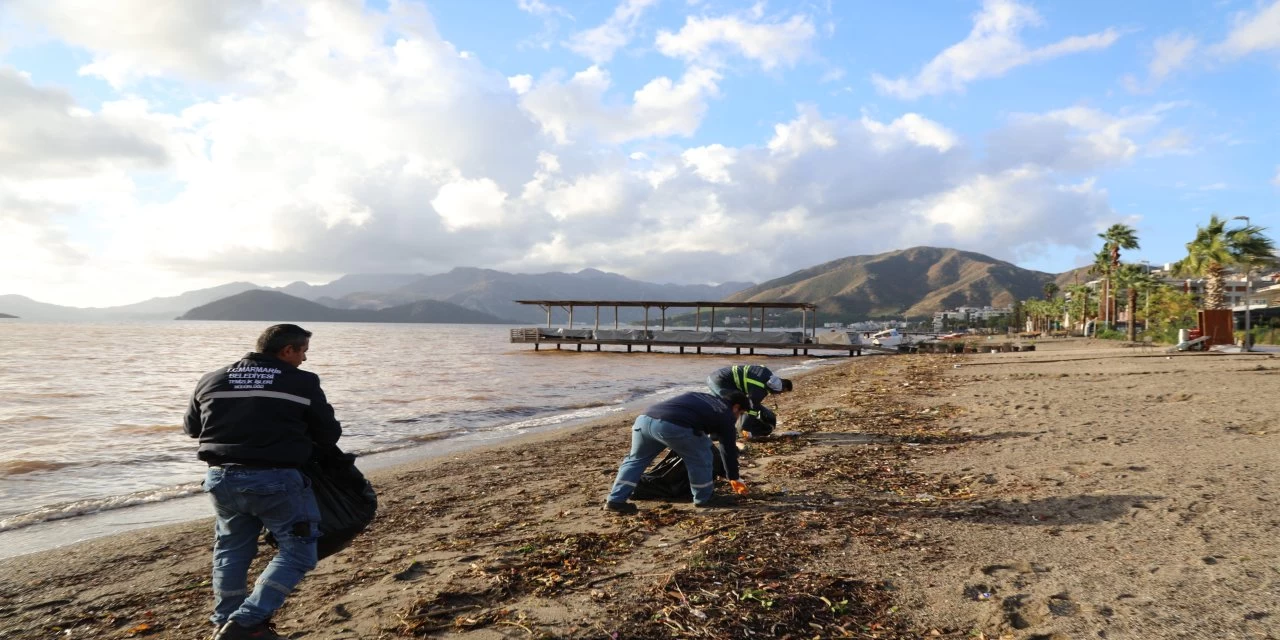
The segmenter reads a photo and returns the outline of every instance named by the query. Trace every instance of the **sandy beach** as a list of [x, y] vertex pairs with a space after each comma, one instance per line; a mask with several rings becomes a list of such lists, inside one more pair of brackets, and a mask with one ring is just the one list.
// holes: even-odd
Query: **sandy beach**
[[[382, 508], [373, 526], [345, 551], [320, 563], [276, 617], [280, 632], [292, 638], [757, 638], [1274, 638], [1280, 636], [1280, 419], [1280, 357], [1273, 355], [1174, 354], [1082, 340], [1042, 341], [1033, 353], [860, 357], [807, 375], [775, 403], [784, 429], [802, 431], [799, 437], [747, 444], [742, 472], [753, 492], [733, 508], [695, 511], [692, 505], [640, 502], [640, 515], [619, 518], [599, 507], [629, 442], [631, 416], [614, 417], [585, 426], [374, 473]], [[0, 638], [207, 638], [211, 518], [0, 561]]]

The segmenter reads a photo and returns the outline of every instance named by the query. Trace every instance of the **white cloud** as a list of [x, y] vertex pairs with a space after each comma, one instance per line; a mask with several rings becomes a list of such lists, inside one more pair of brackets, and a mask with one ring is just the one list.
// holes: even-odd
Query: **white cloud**
[[436, 197], [431, 200], [431, 205], [441, 217], [446, 229], [452, 231], [465, 228], [493, 228], [503, 223], [505, 217], [504, 210], [507, 194], [492, 180], [488, 178], [453, 181], [441, 187]]
[[1191, 137], [1184, 129], [1173, 129], [1163, 135], [1152, 140], [1147, 145], [1147, 155], [1154, 157], [1173, 155], [1189, 155], [1193, 153], [1193, 141]]
[[609, 142], [621, 142], [652, 137], [689, 136], [696, 131], [707, 109], [707, 99], [718, 95], [719, 74], [708, 69], [690, 67], [678, 82], [664, 76], [656, 78], [634, 92], [630, 105], [606, 105], [605, 95], [612, 83], [609, 72], [597, 66], [592, 66], [564, 81], [553, 74], [543, 78], [521, 96], [520, 105], [560, 144], [572, 143], [580, 133]]
[[691, 168], [696, 175], [711, 183], [730, 184], [732, 180], [729, 170], [736, 160], [737, 150], [718, 144], [714, 144], [706, 146], [693, 148], [685, 150], [681, 155], [686, 167]]
[[914, 99], [923, 96], [963, 91], [966, 85], [976, 80], [1000, 76], [1017, 67], [1071, 54], [1110, 47], [1120, 36], [1113, 28], [1083, 36], [1072, 36], [1051, 44], [1036, 48], [1027, 48], [1018, 35], [1026, 26], [1038, 26], [1043, 21], [1034, 9], [1013, 0], [986, 0], [982, 10], [974, 16], [974, 26], [966, 39], [944, 50], [922, 68], [914, 78], [889, 79], [879, 74], [873, 74], [873, 82], [882, 93], [905, 99]]
[[981, 247], [999, 256], [1001, 252], [996, 247], [1006, 243], [1014, 255], [1026, 255], [1049, 243], [1043, 234], [1038, 238], [1026, 234], [1029, 228], [1054, 229], [1053, 243], [1063, 246], [1082, 246], [1091, 241], [1096, 222], [1113, 216], [1105, 190], [1098, 189], [1091, 180], [1073, 185], [1059, 185], [1043, 170], [1026, 167], [991, 174], [977, 175], [960, 186], [919, 203], [919, 218], [911, 223], [913, 230], [940, 240], [947, 246]]
[[537, 16], [549, 16], [556, 15], [572, 19], [572, 15], [562, 7], [548, 4], [540, 0], [517, 0], [517, 5], [520, 10]]
[[220, 79], [244, 62], [243, 31], [263, 4], [261, 0], [195, 0], [179, 3], [157, 3], [146, 0], [118, 0], [108, 3], [67, 0], [11, 0], [8, 7], [19, 16], [42, 25], [55, 36], [93, 51], [93, 61], [79, 69], [82, 74], [99, 76], [118, 87], [139, 79], [174, 72], [207, 80]]
[[[700, 140], [686, 148], [677, 139], [698, 133], [710, 100], [719, 95], [720, 72], [695, 65], [679, 76], [653, 78], [627, 96], [598, 65], [571, 76], [509, 77], [460, 52], [436, 32], [421, 6], [394, 4], [386, 11], [357, 7], [358, 21], [335, 20], [328, 0], [314, 0], [285, 15], [273, 4], [225, 35], [257, 52], [253, 66], [228, 66], [226, 92], [176, 108], [168, 102], [121, 96], [93, 112], [20, 76], [2, 76], [0, 149], [25, 149], [44, 163], [42, 171], [0, 171], [0, 290], [79, 304], [116, 304], [231, 280], [272, 283], [362, 272], [436, 272], [464, 264], [520, 271], [597, 267], [656, 281], [697, 282], [770, 278], [829, 259], [920, 244], [956, 244], [1007, 259], [1044, 246], [1045, 227], [1059, 245], [1088, 247], [1099, 222], [1114, 218], [1103, 192], [1089, 183], [1056, 183], [1058, 156], [994, 167], [944, 124], [916, 113], [827, 117], [809, 105], [778, 121], [769, 133], [742, 144]], [[1073, 143], [1106, 149], [1123, 159], [1126, 140], [1142, 149], [1146, 134], [1136, 123], [1114, 123], [1144, 116], [1085, 112], [1057, 115]], [[187, 80], [190, 69], [141, 64], [122, 68], [122, 78], [152, 72], [167, 89], [209, 88]], [[94, 53], [97, 60], [137, 51], [138, 43], [122, 42]], [[9, 106], [29, 102], [35, 116]]]
[[1169, 76], [1187, 65], [1193, 55], [1199, 48], [1199, 40], [1195, 36], [1178, 33], [1171, 33], [1156, 39], [1152, 45], [1152, 52], [1148, 67], [1148, 78], [1145, 84], [1132, 75], [1126, 75], [1123, 80], [1126, 87], [1130, 92], [1137, 93], [1147, 92], [1155, 89]]
[[736, 16], [712, 18], [688, 17], [684, 26], [676, 34], [666, 30], [659, 31], [655, 42], [657, 50], [666, 56], [683, 59], [687, 62], [717, 66], [724, 64], [724, 57], [729, 54], [738, 55], [757, 63], [766, 71], [781, 67], [793, 67], [803, 58], [813, 55], [811, 43], [817, 32], [809, 16], [796, 15], [783, 22], [760, 22]]
[[1262, 51], [1280, 49], [1280, 0], [1277, 0], [1269, 5], [1258, 9], [1255, 13], [1242, 12], [1235, 16], [1232, 29], [1224, 41], [1213, 47], [1214, 52], [1229, 57], [1239, 57]]
[[881, 146], [892, 143], [897, 137], [903, 137], [919, 145], [932, 147], [944, 153], [960, 143], [956, 135], [941, 125], [914, 113], [907, 113], [886, 126], [864, 116], [861, 123], [870, 131], [877, 134], [877, 144]]
[[609, 18], [603, 23], [595, 27], [573, 34], [565, 44], [567, 48], [597, 63], [608, 62], [618, 50], [628, 45], [634, 37], [641, 17], [646, 9], [655, 4], [658, 0], [621, 0]]
[[522, 95], [526, 93], [532, 88], [533, 82], [533, 76], [526, 74], [519, 75], [508, 77], [508, 84], [518, 95]]
[[1132, 160], [1145, 147], [1150, 156], [1184, 151], [1190, 140], [1183, 131], [1174, 130], [1153, 141], [1140, 141], [1139, 138], [1159, 125], [1164, 112], [1178, 105], [1162, 104], [1145, 111], [1123, 115], [1113, 115], [1090, 107], [1072, 107], [1041, 114], [1015, 114], [1007, 126], [992, 132], [988, 137], [988, 159], [990, 166], [1001, 169], [1029, 164], [1063, 171], [1086, 172]]
[[1273, 185], [1280, 186], [1280, 165], [1277, 165], [1276, 170], [1276, 175], [1272, 178], [1271, 182]]
[[43, 177], [92, 174], [108, 166], [159, 166], [167, 161], [166, 150], [144, 130], [140, 130], [128, 122], [105, 113], [93, 113], [77, 105], [66, 91], [34, 86], [28, 77], [9, 67], [0, 67], [0, 111], [5, 114], [0, 120], [0, 176], [38, 175]]

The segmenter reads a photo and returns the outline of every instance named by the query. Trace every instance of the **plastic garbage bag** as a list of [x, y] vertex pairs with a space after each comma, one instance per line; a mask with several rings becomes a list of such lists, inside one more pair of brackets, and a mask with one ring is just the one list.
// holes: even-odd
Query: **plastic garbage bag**
[[[659, 500], [689, 502], [693, 500], [688, 476], [687, 467], [682, 458], [673, 451], [669, 451], [666, 456], [643, 475], [630, 497], [637, 500]], [[715, 445], [711, 444], [713, 451], [713, 478], [725, 478], [727, 475], [719, 452], [715, 451]]]
[[[356, 455], [343, 452], [335, 446], [325, 451], [319, 452], [300, 470], [310, 479], [321, 517], [319, 528], [322, 536], [317, 541], [318, 558], [325, 558], [346, 548], [373, 520], [377, 509], [377, 496], [372, 486], [355, 465]], [[276, 546], [275, 538], [268, 532], [265, 537], [269, 544]]]

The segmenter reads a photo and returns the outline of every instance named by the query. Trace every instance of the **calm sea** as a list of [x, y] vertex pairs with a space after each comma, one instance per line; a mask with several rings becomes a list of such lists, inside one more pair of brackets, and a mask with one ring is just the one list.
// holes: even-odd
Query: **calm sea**
[[[196, 443], [182, 432], [181, 421], [195, 383], [203, 373], [232, 362], [248, 351], [265, 323], [213, 322], [95, 323], [40, 323], [0, 320], [0, 535], [46, 522], [197, 494], [205, 466], [194, 458]], [[305, 368], [318, 374], [344, 428], [342, 448], [363, 454], [401, 450], [422, 456], [605, 415], [674, 392], [701, 388], [709, 371], [729, 363], [760, 362], [782, 373], [817, 366], [820, 359], [770, 356], [701, 355], [533, 351], [532, 346], [508, 344], [509, 326], [313, 323], [305, 326], [314, 333]]]

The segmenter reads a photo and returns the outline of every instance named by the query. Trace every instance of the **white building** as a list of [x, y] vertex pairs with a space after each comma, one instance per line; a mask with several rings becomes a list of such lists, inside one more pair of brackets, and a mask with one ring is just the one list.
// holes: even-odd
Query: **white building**
[[1012, 307], [998, 307], [985, 306], [983, 307], [959, 307], [953, 310], [945, 310], [934, 314], [933, 321], [933, 327], [935, 331], [942, 331], [947, 320], [956, 323], [977, 323], [1012, 314]]

